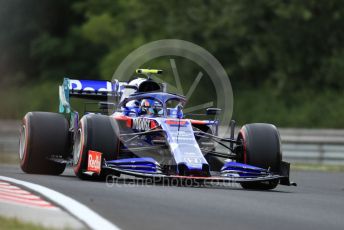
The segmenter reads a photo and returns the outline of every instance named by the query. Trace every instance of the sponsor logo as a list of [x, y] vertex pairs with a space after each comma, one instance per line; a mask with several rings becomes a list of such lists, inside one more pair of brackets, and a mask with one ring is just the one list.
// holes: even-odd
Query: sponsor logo
[[87, 171], [96, 172], [94, 173], [100, 174], [101, 168], [101, 157], [102, 153], [95, 151], [91, 151], [91, 149], [88, 153], [88, 164]]
[[78, 80], [70, 79], [69, 82], [69, 88], [72, 90], [80, 91], [99, 92], [111, 92], [113, 91], [111, 82], [105, 81], [101, 81], [83, 80]]
[[188, 155], [197, 155], [197, 153], [193, 152], [186, 152], [183, 154]]
[[202, 159], [197, 157], [184, 157], [184, 161], [191, 164], [198, 164], [202, 163]]
[[150, 125], [151, 121], [149, 119], [145, 118], [135, 118], [134, 117], [133, 122], [132, 128], [137, 130], [144, 131], [150, 130]]
[[171, 126], [179, 126], [184, 127], [188, 125], [188, 122], [187, 121], [179, 120], [166, 120], [165, 123]]

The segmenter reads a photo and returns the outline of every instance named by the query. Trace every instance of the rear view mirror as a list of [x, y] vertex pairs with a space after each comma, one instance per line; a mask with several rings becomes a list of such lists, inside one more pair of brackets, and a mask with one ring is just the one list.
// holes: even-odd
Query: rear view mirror
[[219, 108], [207, 108], [206, 111], [206, 115], [217, 115], [221, 114], [221, 111], [223, 111]]

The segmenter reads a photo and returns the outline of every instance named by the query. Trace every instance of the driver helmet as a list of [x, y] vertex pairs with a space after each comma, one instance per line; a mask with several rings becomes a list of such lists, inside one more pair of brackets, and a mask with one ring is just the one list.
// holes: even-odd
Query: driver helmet
[[141, 110], [141, 114], [154, 115], [161, 115], [163, 111], [161, 104], [157, 101], [155, 101], [151, 99], [143, 99], [141, 102], [140, 108]]

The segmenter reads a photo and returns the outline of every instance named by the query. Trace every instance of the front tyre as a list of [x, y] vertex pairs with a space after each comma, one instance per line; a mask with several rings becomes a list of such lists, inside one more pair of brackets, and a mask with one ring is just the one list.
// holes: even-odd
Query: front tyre
[[[239, 162], [250, 165], [266, 169], [268, 169], [272, 172], [279, 173], [282, 159], [281, 144], [279, 133], [277, 129], [274, 125], [261, 123], [255, 123], [253, 124], [248, 124], [243, 126], [240, 131], [238, 137], [238, 141], [242, 142], [242, 147], [239, 156]], [[246, 189], [256, 189], [265, 190], [274, 189], [278, 184], [279, 180], [277, 180], [262, 182], [257, 182], [241, 183], [241, 186]]]
[[90, 175], [86, 174], [88, 167], [88, 155], [89, 151], [96, 151], [102, 153], [102, 159], [108, 160], [112, 160], [118, 157], [120, 141], [119, 140], [119, 129], [117, 123], [115, 119], [111, 117], [97, 114], [90, 114], [82, 117], [79, 123], [79, 128], [76, 132], [74, 142], [73, 153], [74, 163], [74, 171], [77, 176], [81, 179], [101, 179], [105, 177], [105, 175], [102, 171], [99, 175]]
[[21, 169], [26, 173], [60, 175], [64, 170], [67, 164], [52, 161], [47, 158], [53, 156], [63, 158], [61, 159], [68, 157], [70, 146], [69, 135], [68, 131], [69, 127], [68, 122], [63, 115], [55, 113], [45, 112], [30, 112], [25, 115], [22, 121], [19, 152], [20, 164]]

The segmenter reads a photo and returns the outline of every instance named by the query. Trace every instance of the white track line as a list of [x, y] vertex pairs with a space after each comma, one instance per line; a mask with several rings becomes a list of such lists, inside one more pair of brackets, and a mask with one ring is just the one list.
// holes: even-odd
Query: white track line
[[115, 230], [119, 229], [119, 228], [93, 211], [91, 209], [75, 200], [63, 194], [43, 186], [24, 181], [18, 180], [10, 177], [0, 176], [0, 180], [7, 181], [16, 184], [24, 186], [30, 189], [47, 197], [52, 201], [62, 207], [74, 216], [83, 222], [92, 229], [98, 230], [104, 230], [102, 229], [111, 230]]

